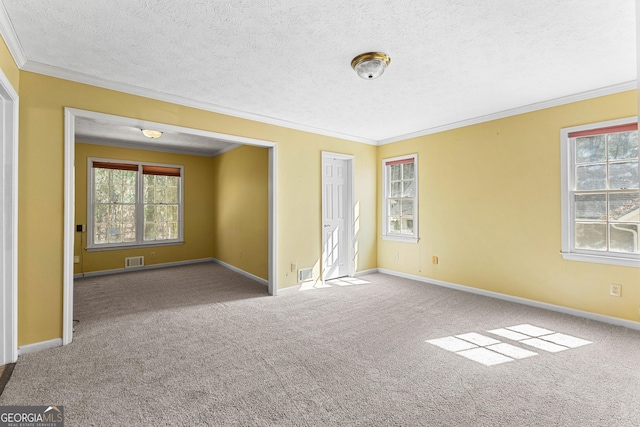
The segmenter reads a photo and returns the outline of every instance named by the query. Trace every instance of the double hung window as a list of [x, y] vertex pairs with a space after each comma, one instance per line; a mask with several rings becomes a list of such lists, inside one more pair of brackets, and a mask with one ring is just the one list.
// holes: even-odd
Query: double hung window
[[564, 258], [640, 267], [640, 198], [637, 118], [632, 118], [562, 130], [563, 156], [563, 254]]
[[418, 242], [418, 184], [417, 153], [412, 155], [393, 158], [383, 160], [383, 226], [382, 234], [384, 239], [412, 242]]
[[88, 188], [88, 248], [93, 249], [178, 243], [182, 242], [183, 230], [183, 189], [182, 180], [183, 170], [182, 166], [152, 164], [95, 159], [89, 159]]

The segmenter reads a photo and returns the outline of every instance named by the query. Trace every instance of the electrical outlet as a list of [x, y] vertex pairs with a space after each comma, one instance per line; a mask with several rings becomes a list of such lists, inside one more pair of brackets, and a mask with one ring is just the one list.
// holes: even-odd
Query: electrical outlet
[[291, 272], [295, 272], [297, 270], [297, 266], [295, 262], [293, 263], [291, 263]]
[[619, 297], [621, 297], [621, 291], [622, 285], [620, 284], [612, 284], [614, 283], [610, 284], [610, 296]]
[[436, 265], [439, 263], [439, 259], [438, 256], [432, 256], [432, 263]]
[[396, 252], [394, 254], [394, 260], [399, 260], [399, 254], [400, 253]]
[[75, 264], [79, 264], [80, 262], [80, 257], [78, 256], [74, 256], [74, 262]]
[[156, 257], [156, 253], [155, 252], [151, 252], [150, 254], [150, 258], [154, 258]]

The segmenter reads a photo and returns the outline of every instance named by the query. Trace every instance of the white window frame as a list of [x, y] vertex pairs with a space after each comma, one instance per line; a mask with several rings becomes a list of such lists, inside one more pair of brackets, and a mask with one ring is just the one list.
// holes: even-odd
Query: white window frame
[[[382, 236], [383, 240], [387, 240], [411, 243], [417, 243], [419, 240], [419, 232], [418, 225], [419, 221], [418, 210], [419, 179], [418, 170], [418, 153], [406, 155], [390, 158], [382, 159]], [[413, 197], [414, 215], [414, 231], [413, 235], [402, 235], [389, 233], [388, 226], [388, 202], [390, 186], [387, 163], [392, 162], [405, 160], [413, 158], [414, 168], [415, 190], [415, 196]]]
[[[164, 246], [175, 245], [184, 243], [184, 167], [180, 165], [175, 165], [145, 162], [98, 158], [87, 158], [87, 251], [112, 250], [156, 246]], [[136, 241], [124, 243], [104, 243], [98, 244], [94, 243], [94, 224], [95, 220], [94, 213], [94, 185], [95, 179], [93, 162], [101, 162], [125, 164], [138, 165], [138, 171], [136, 177]], [[180, 176], [178, 192], [179, 213], [178, 230], [178, 239], [164, 240], [144, 241], [144, 226], [143, 177], [142, 166], [154, 166], [180, 169]]]
[[574, 164], [575, 154], [575, 146], [568, 134], [576, 132], [585, 131], [634, 123], [638, 123], [638, 116], [561, 129], [561, 158], [562, 214], [562, 255], [565, 260], [581, 261], [631, 267], [640, 267], [640, 254], [617, 253], [612, 251], [595, 251], [575, 248], [574, 194], [575, 184]]

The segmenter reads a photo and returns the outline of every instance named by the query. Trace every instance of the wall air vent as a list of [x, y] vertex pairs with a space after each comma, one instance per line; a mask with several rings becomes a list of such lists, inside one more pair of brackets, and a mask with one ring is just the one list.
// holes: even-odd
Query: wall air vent
[[298, 272], [298, 283], [306, 282], [309, 281], [313, 279], [313, 268], [307, 268], [303, 269], [299, 269]]
[[134, 257], [125, 257], [125, 268], [131, 268], [144, 266], [144, 256], [138, 256]]

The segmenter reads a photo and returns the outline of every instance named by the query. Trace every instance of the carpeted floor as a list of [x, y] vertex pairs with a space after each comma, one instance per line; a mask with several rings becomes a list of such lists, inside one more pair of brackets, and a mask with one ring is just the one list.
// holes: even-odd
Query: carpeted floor
[[294, 289], [283, 290], [278, 297], [268, 297], [265, 287], [215, 264], [197, 265], [76, 280], [75, 317], [78, 321], [72, 345], [21, 356], [0, 399], [0, 405], [64, 405], [67, 426], [159, 425], [274, 426], [640, 426], [640, 332], [390, 276], [378, 274], [332, 283], [330, 287], [301, 291]]

